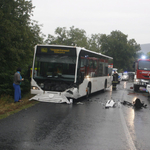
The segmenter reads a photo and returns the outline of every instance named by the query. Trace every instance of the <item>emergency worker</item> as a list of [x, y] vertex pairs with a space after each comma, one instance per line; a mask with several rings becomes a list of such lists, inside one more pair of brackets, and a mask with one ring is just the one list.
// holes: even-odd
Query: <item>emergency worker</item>
[[118, 72], [117, 74], [115, 70], [113, 76], [113, 81], [118, 81]]
[[116, 88], [117, 83], [118, 85], [118, 73], [115, 72], [117, 71], [114, 71], [112, 84], [114, 91]]

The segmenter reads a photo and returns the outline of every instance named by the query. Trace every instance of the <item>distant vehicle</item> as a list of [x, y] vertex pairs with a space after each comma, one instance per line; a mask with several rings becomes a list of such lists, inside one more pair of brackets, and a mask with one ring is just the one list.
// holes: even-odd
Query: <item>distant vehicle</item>
[[134, 81], [134, 85], [133, 83], [134, 87], [134, 91], [138, 91], [140, 87], [142, 87], [146, 88], [149, 83], [150, 79], [150, 59], [139, 59], [135, 62], [134, 66], [135, 70]]
[[112, 70], [112, 74], [114, 74], [114, 70], [117, 74], [118, 72], [117, 71], [118, 69], [117, 68], [113, 68]]
[[129, 78], [129, 76], [127, 72], [123, 72], [122, 75], [122, 79], [123, 81], [127, 81]]

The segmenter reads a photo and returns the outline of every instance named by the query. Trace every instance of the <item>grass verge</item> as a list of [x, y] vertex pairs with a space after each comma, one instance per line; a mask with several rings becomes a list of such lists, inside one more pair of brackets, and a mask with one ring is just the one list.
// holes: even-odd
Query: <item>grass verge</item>
[[30, 107], [38, 103], [38, 101], [29, 101], [30, 98], [34, 96], [35, 95], [28, 94], [26, 95], [22, 98], [22, 102], [20, 102], [14, 103], [14, 100], [13, 99], [9, 97], [9, 100], [5, 101], [6, 100], [1, 100], [5, 98], [6, 99], [8, 99], [8, 97], [4, 96], [6, 97], [1, 97], [0, 100], [0, 119], [3, 119], [15, 113], [19, 112], [19, 111]]

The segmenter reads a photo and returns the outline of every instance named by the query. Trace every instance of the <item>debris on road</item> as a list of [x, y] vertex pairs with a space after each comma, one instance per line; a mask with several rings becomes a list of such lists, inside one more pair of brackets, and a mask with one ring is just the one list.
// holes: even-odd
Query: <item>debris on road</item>
[[77, 104], [80, 105], [78, 104], [82, 105], [84, 103], [80, 102], [75, 103]]
[[114, 100], [108, 100], [105, 106], [106, 109], [110, 107], [115, 107], [115, 103], [116, 104]]
[[141, 101], [138, 97], [133, 103], [123, 100], [125, 101], [121, 102], [121, 104], [128, 106], [133, 107], [137, 109], [141, 109], [142, 107], [146, 108], [147, 106], [147, 104], [145, 104], [142, 102]]
[[147, 106], [147, 104], [145, 104], [142, 102], [141, 101], [141, 100], [137, 98], [133, 103], [133, 106], [138, 109], [141, 109], [142, 107], [146, 108]]
[[133, 106], [134, 105], [130, 102], [123, 100], [125, 101], [121, 102], [121, 104], [129, 106]]

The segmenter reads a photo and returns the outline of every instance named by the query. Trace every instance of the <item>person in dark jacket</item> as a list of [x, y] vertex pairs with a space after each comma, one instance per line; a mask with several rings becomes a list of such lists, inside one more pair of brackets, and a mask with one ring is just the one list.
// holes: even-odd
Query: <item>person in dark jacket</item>
[[118, 72], [117, 74], [115, 70], [113, 76], [113, 81], [118, 81]]
[[21, 82], [25, 79], [23, 78], [22, 77], [20, 73], [21, 73], [21, 68], [18, 68], [16, 73], [14, 75], [14, 80], [13, 84], [14, 90], [14, 102], [17, 103], [15, 102], [20, 102], [21, 100], [21, 91], [20, 86]]
[[115, 72], [117, 71], [114, 71], [112, 84], [112, 87], [115, 91], [116, 88], [117, 83], [118, 85], [118, 73]]

